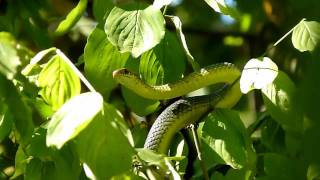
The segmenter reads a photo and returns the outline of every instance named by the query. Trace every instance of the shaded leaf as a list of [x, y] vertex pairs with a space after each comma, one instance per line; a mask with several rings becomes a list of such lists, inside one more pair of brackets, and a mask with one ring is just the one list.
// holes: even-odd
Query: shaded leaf
[[66, 103], [55, 113], [50, 121], [47, 129], [48, 129], [46, 140], [47, 146], [54, 146], [59, 149], [68, 141], [76, 136], [93, 120], [94, 116], [98, 114], [102, 110], [103, 104], [103, 99], [101, 95], [97, 93], [93, 92], [87, 92], [89, 93], [84, 93], [77, 96], [71, 99]]
[[98, 22], [100, 24], [104, 24], [105, 20], [110, 12], [114, 6], [113, 1], [111, 0], [97, 0], [93, 1], [93, 14], [95, 18]]
[[105, 108], [103, 114], [99, 113], [85, 130], [77, 137], [75, 142], [79, 156], [82, 162], [86, 164], [93, 174], [97, 179], [109, 179], [113, 176], [126, 172], [131, 169], [132, 158], [134, 151], [128, 140], [124, 135], [117, 125], [112, 114], [117, 112], [112, 112], [113, 110], [109, 108]]
[[162, 14], [160, 10], [155, 8], [152, 6], [147, 7], [141, 3], [136, 3], [122, 8], [118, 7], [114, 7], [110, 13], [106, 21], [105, 26], [105, 31], [110, 42], [114, 45], [119, 48], [121, 52], [131, 52], [133, 57], [137, 57], [141, 55], [145, 51], [149, 50], [159, 43], [163, 37], [165, 33], [165, 28], [164, 26], [165, 22]]
[[204, 157], [212, 158], [211, 161], [218, 163], [226, 164], [236, 169], [245, 168], [253, 168], [255, 163], [255, 154], [251, 143], [250, 138], [241, 120], [236, 112], [231, 110], [223, 109], [219, 109], [209, 114], [204, 118], [204, 122], [202, 124], [198, 129], [199, 136], [200, 136], [203, 143], [204, 151]]
[[[301, 162], [301, 161], [294, 159], [290, 159], [284, 156], [277, 154], [270, 153], [266, 153], [264, 156], [264, 169], [266, 176], [261, 178], [262, 179], [279, 179], [284, 180], [301, 179], [305, 179], [306, 169]], [[258, 180], [260, 179], [259, 177]]]
[[4, 102], [0, 101], [1, 105], [0, 103], [0, 142], [2, 142], [4, 138], [8, 136], [8, 135], [11, 131], [11, 130], [13, 123], [12, 116], [9, 112], [6, 105], [5, 106]]
[[265, 104], [268, 112], [273, 118], [275, 120], [286, 130], [292, 130], [298, 132], [302, 131], [302, 113], [293, 105], [295, 96], [296, 88], [294, 84], [288, 76], [284, 72], [279, 71], [278, 75], [272, 84], [267, 85], [266, 87], [262, 88], [263, 98]]
[[32, 115], [31, 110], [27, 105], [25, 101], [12, 82], [8, 81], [4, 76], [0, 75], [0, 97], [3, 98], [3, 102], [7, 105], [9, 111], [13, 118], [14, 125], [17, 131], [16, 137], [19, 142], [20, 138], [22, 140], [21, 144], [26, 145], [30, 139], [34, 128], [34, 125], [32, 119]]
[[17, 52], [15, 48], [15, 39], [9, 33], [5, 32], [0, 32], [0, 73], [1, 73], [9, 79], [12, 79], [15, 74], [16, 74], [17, 70], [17, 68], [21, 63], [18, 56]]
[[12, 177], [10, 178], [15, 179], [17, 177], [18, 177], [26, 172], [26, 165], [28, 162], [28, 157], [24, 152], [23, 147], [20, 145], [18, 148], [17, 152], [16, 150], [15, 161], [15, 171]]
[[[176, 81], [181, 78], [185, 68], [185, 57], [181, 48], [174, 34], [167, 32], [161, 43], [151, 50], [148, 51], [142, 55], [140, 59], [139, 70], [139, 74], [142, 80], [146, 83], [150, 85], [158, 85]], [[160, 103], [159, 101], [151, 100], [143, 98], [139, 96], [127, 89], [123, 87], [122, 90], [125, 100], [129, 107], [136, 113], [141, 116], [149, 114], [156, 110]], [[138, 64], [133, 60], [128, 62], [126, 67], [130, 70], [136, 73], [138, 72]]]
[[182, 23], [179, 17], [177, 16], [172, 16], [166, 15], [165, 17], [170, 19], [173, 23], [176, 29], [177, 36], [179, 37], [180, 43], [181, 43], [185, 54], [186, 54], [188, 62], [192, 65], [194, 71], [196, 71], [200, 70], [200, 68], [199, 64], [195, 61], [193, 56], [191, 54], [188, 48], [185, 37], [182, 31]]
[[26, 172], [24, 175], [24, 179], [29, 180], [43, 180], [41, 179], [56, 180], [58, 179], [61, 180], [79, 179], [80, 169], [80, 164], [79, 160], [76, 155], [69, 149], [71, 148], [67, 148], [56, 152], [52, 151], [50, 160], [43, 161], [37, 158], [33, 158], [27, 165], [26, 168]]
[[237, 169], [229, 169], [226, 174], [225, 176], [218, 172], [216, 172], [209, 178], [212, 180], [251, 180], [252, 178], [252, 171], [248, 170], [244, 168], [244, 169], [239, 170]]
[[243, 70], [240, 81], [240, 86], [241, 92], [245, 94], [252, 90], [253, 89], [260, 89], [264, 87], [273, 82], [273, 81], [277, 76], [278, 72], [278, 68], [276, 64], [269, 58], [267, 57], [263, 57], [262, 60], [258, 59], [250, 59], [246, 64]]
[[60, 36], [68, 32], [78, 21], [82, 15], [84, 11], [85, 11], [87, 6], [88, 0], [80, 0], [76, 7], [69, 12], [69, 13], [63, 21], [61, 22], [60, 23], [57, 28], [54, 32], [54, 35], [59, 36]]
[[66, 101], [74, 96], [79, 94], [81, 89], [80, 80], [76, 74], [69, 66], [65, 61], [62, 56], [54, 55], [44, 67], [41, 71], [38, 77], [38, 86], [41, 87], [40, 94], [45, 101], [47, 103], [52, 106], [53, 109], [56, 110], [63, 105]]
[[91, 34], [88, 39], [84, 52], [85, 66], [85, 72], [88, 79], [96, 89], [98, 91], [103, 94], [107, 94], [116, 87], [116, 83], [113, 79], [112, 74], [113, 71], [120, 68], [124, 66], [128, 59], [130, 55], [129, 53], [120, 53], [107, 39], [107, 37], [104, 31], [98, 28], [96, 28]]
[[292, 42], [295, 48], [302, 52], [305, 51], [313, 51], [319, 43], [320, 41], [320, 23], [315, 21], [308, 21], [302, 20], [294, 29], [292, 35]]

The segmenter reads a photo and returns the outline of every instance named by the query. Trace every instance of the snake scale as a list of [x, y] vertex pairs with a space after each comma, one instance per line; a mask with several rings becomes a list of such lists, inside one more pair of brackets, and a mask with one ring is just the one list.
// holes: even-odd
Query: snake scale
[[225, 85], [217, 91], [208, 95], [183, 98], [175, 102], [169, 106], [157, 117], [148, 134], [144, 147], [160, 153], [166, 154], [171, 141], [175, 133], [184, 127], [196, 122], [212, 108], [229, 108], [233, 106], [237, 103], [241, 96], [238, 79], [239, 79], [241, 73], [237, 67], [230, 63], [219, 63], [200, 69], [201, 70], [189, 74], [189, 75], [174, 83], [161, 85], [151, 86], [145, 83], [137, 76], [126, 69], [125, 68], [114, 71], [113, 76], [115, 80], [127, 88], [130, 89], [140, 96], [150, 99], [169, 99], [181, 96], [203, 87], [219, 83], [224, 83]]

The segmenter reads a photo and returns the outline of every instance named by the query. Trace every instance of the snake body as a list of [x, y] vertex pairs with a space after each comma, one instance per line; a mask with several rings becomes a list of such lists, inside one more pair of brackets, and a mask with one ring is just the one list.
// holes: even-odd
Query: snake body
[[213, 107], [224, 108], [229, 108], [233, 106], [237, 103], [241, 96], [238, 79], [241, 73], [237, 67], [230, 63], [220, 63], [201, 69], [200, 71], [194, 72], [185, 77], [176, 83], [153, 86], [146, 84], [138, 77], [126, 69], [121, 69], [114, 71], [113, 75], [114, 79], [124, 86], [130, 89], [140, 96], [151, 99], [170, 99], [176, 97], [181, 96], [198, 89], [206, 86], [218, 83], [224, 83], [231, 86], [223, 86], [229, 88], [224, 88], [210, 95], [198, 96], [181, 99], [173, 103], [162, 112], [155, 121], [150, 130], [145, 143], [144, 148], [150, 149], [160, 153], [166, 153], [170, 144], [172, 138], [177, 131], [184, 127], [197, 121]]

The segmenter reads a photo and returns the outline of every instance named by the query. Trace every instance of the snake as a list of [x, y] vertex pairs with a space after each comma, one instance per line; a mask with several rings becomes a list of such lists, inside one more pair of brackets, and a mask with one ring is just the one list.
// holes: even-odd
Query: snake
[[181, 129], [189, 125], [197, 122], [207, 113], [213, 108], [231, 108], [238, 102], [241, 96], [239, 80], [241, 73], [239, 69], [234, 64], [225, 62], [223, 63], [219, 63], [206, 67], [202, 68], [198, 71], [193, 72], [173, 83], [158, 85], [150, 85], [146, 83], [134, 73], [125, 68], [120, 69], [113, 71], [113, 77], [118, 83], [131, 90], [135, 93], [145, 98], [157, 100], [171, 99], [182, 96], [188, 93], [204, 87], [215, 84], [223, 83], [224, 85], [216, 91], [207, 95], [182, 98], [176, 101], [170, 105], [157, 117], [150, 130], [145, 141], [144, 148], [160, 153], [165, 154], [167, 153], [173, 136]]

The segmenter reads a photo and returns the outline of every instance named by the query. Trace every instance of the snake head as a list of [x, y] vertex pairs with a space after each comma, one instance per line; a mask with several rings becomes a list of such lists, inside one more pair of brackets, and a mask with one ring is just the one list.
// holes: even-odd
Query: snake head
[[133, 74], [133, 73], [129, 71], [129, 70], [125, 68], [120, 68], [122, 69], [118, 69], [114, 71], [113, 72], [113, 78], [116, 78], [120, 76], [127, 76]]

